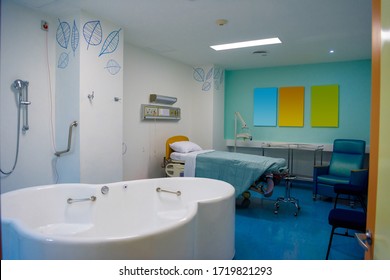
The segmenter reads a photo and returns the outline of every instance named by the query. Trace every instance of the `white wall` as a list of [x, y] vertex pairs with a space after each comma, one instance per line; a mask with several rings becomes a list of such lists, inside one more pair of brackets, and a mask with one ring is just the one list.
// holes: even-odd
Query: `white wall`
[[[150, 178], [164, 176], [164, 171], [161, 167], [165, 153], [165, 142], [167, 138], [176, 135], [185, 135], [204, 148], [212, 148], [213, 142], [212, 126], [213, 120], [213, 93], [202, 91], [201, 86], [193, 79], [193, 67], [185, 65], [127, 44], [125, 48], [124, 62], [125, 66], [124, 73], [124, 142], [127, 147], [127, 151], [124, 155], [124, 180], [144, 178]], [[177, 97], [178, 101], [172, 106], [181, 108], [181, 120], [177, 121], [149, 120], [141, 120], [141, 104], [147, 104], [151, 93], [169, 96]], [[223, 142], [223, 133], [221, 140]]]
[[[7, 176], [1, 175], [1, 192], [29, 186], [40, 185], [52, 183], [55, 177], [52, 167], [53, 151], [51, 139], [50, 120], [51, 116], [50, 107], [50, 86], [48, 76], [50, 66], [52, 80], [55, 76], [55, 69], [51, 62], [55, 60], [55, 48], [54, 44], [55, 30], [51, 28], [48, 33], [41, 30], [40, 25], [41, 19], [46, 19], [52, 27], [56, 21], [44, 15], [19, 6], [7, 0], [3, 0], [1, 4], [1, 45], [0, 52], [1, 58], [0, 93], [0, 121], [1, 169], [9, 172], [14, 162], [16, 147], [17, 115], [16, 94], [11, 90], [11, 85], [16, 79], [29, 80], [29, 98], [31, 102], [29, 109], [29, 122], [30, 130], [20, 136], [20, 146], [18, 163], [13, 174]], [[46, 36], [48, 34], [49, 63], [47, 63]]]
[[[61, 24], [65, 30], [69, 27], [71, 36], [76, 33], [74, 45], [69, 39], [67, 48], [62, 35], [57, 40], [57, 71], [56, 106], [57, 110], [56, 119], [57, 150], [63, 150], [67, 148], [69, 126], [73, 121], [77, 121], [77, 127], [72, 129], [73, 134], [71, 150], [57, 159], [57, 165], [60, 175], [59, 182], [106, 183], [122, 180], [122, 102], [116, 102], [114, 98], [123, 99], [123, 32], [120, 27], [99, 17], [82, 12], [78, 15], [67, 16], [59, 19], [56, 28]], [[87, 32], [83, 32], [85, 26], [95, 27], [99, 31], [91, 44], [87, 43], [86, 36], [91, 29], [86, 28]], [[114, 48], [108, 48], [106, 42], [115, 42]], [[108, 67], [113, 60], [118, 67], [112, 68]], [[94, 98], [88, 98], [91, 94]], [[66, 60], [60, 57], [65, 56]]]
[[[80, 31], [80, 90], [79, 94], [80, 112], [80, 181], [84, 183], [108, 183], [122, 180], [122, 157], [123, 97], [123, 30], [118, 26], [98, 17], [83, 13], [81, 18]], [[97, 46], [87, 45], [86, 41], [83, 37], [83, 26], [89, 22], [93, 22], [98, 20], [102, 29], [103, 34], [101, 43]], [[110, 73], [107, 64], [111, 61], [115, 61], [119, 67], [115, 73]], [[106, 42], [114, 42], [116, 47], [108, 48]], [[94, 93], [94, 97], [91, 101], [87, 95]], [[121, 101], [115, 102], [114, 97], [118, 97]]]
[[[8, 176], [1, 175], [1, 192], [32, 186], [68, 182], [109, 182], [122, 180], [122, 110], [123, 102], [115, 102], [114, 97], [122, 98], [123, 88], [123, 36], [121, 36], [118, 47], [115, 51], [115, 58], [121, 65], [121, 71], [115, 75], [107, 74], [106, 63], [113, 57], [114, 53], [99, 55], [105, 39], [112, 30], [119, 30], [119, 27], [102, 20], [104, 32], [101, 45], [95, 50], [91, 47], [87, 52], [83, 44], [82, 25], [89, 19], [100, 19], [86, 15], [65, 16], [59, 19], [73, 24], [73, 19], [77, 23], [80, 34], [80, 47], [84, 47], [82, 60], [78, 49], [74, 55], [70, 46], [66, 49], [57, 48], [56, 31], [60, 21], [6, 0], [1, 2], [1, 109], [0, 113], [1, 169], [7, 172], [12, 166], [15, 155], [17, 123], [17, 108], [15, 96], [11, 89], [11, 85], [16, 78], [29, 81], [29, 96], [32, 103], [29, 107], [29, 119], [30, 129], [25, 135], [21, 135], [19, 159], [14, 173]], [[71, 152], [58, 158], [54, 155], [55, 149], [52, 143], [56, 144], [56, 150], [66, 150], [69, 124], [75, 119], [80, 124], [74, 131]], [[60, 52], [66, 52], [69, 56], [69, 62], [66, 68], [58, 68]], [[40, 26], [42, 18], [49, 22], [49, 32], [41, 31]], [[87, 96], [91, 90], [95, 90], [94, 104], [89, 103]], [[51, 120], [53, 123], [53, 134]]]
[[[79, 126], [72, 129], [71, 149], [68, 153], [64, 154], [59, 157], [54, 159], [56, 169], [58, 174], [55, 182], [62, 183], [80, 182], [80, 133], [81, 129], [80, 122], [80, 58], [80, 45], [74, 51], [70, 51], [70, 46], [66, 50], [56, 42], [56, 57], [54, 67], [56, 70], [55, 84], [56, 86], [54, 94], [56, 107], [55, 107], [56, 151], [63, 151], [67, 149], [68, 141], [69, 127], [72, 122], [77, 121]], [[81, 15], [70, 15], [72, 16], [61, 17], [60, 21], [69, 23], [72, 28], [74, 22], [79, 29]], [[66, 64], [61, 67], [57, 66], [64, 60], [60, 57], [65, 54], [69, 57]], [[50, 28], [56, 31], [59, 24], [59, 20]]]
[[[74, 54], [69, 48], [69, 68], [59, 69], [57, 64], [61, 50], [57, 50], [56, 31], [59, 22], [57, 18], [52, 18], [6, 0], [2, 3], [1, 18], [1, 136], [1, 168], [7, 170], [11, 167], [15, 153], [16, 133], [16, 115], [15, 94], [11, 92], [10, 86], [16, 78], [30, 81], [30, 131], [21, 136], [19, 160], [15, 172], [9, 176], [1, 176], [1, 192], [37, 185], [68, 182], [100, 182], [159, 177], [166, 175], [161, 165], [165, 152], [165, 142], [167, 138], [174, 135], [183, 134], [206, 149], [213, 148], [224, 149], [223, 128], [223, 112], [224, 108], [223, 85], [206, 91], [202, 89], [202, 84], [194, 79], [194, 67], [177, 62], [125, 43], [118, 53], [123, 59], [121, 74], [117, 76], [90, 75], [98, 68], [102, 68], [99, 61], [95, 60], [99, 65], [91, 63], [89, 54], [96, 58], [96, 51], [85, 51], [86, 45], [80, 46], [83, 50]], [[148, 103], [150, 93], [178, 97], [178, 102], [172, 106], [181, 108], [181, 121], [141, 121], [141, 104]], [[50, 70], [53, 105], [53, 120], [56, 133], [56, 149], [61, 150], [66, 148], [69, 124], [74, 120], [79, 121], [79, 126], [75, 129], [71, 152], [59, 158], [55, 157], [51, 137], [51, 116], [48, 65]], [[77, 15], [65, 16], [59, 20], [72, 22], [73, 18], [79, 22], [80, 41], [82, 25], [85, 21], [96, 18], [83, 13]], [[44, 32], [40, 29], [41, 18], [49, 21], [49, 33]], [[106, 34], [119, 28], [105, 21]], [[96, 95], [91, 104], [87, 97], [93, 90]], [[48, 62], [46, 58], [46, 33], [48, 37]], [[112, 79], [123, 79], [123, 83], [113, 82]], [[115, 133], [107, 132], [110, 127], [115, 127]], [[113, 102], [114, 97], [122, 98], [120, 102]], [[127, 146], [127, 152], [122, 156], [122, 141], [124, 151]], [[52, 167], [56, 161], [56, 170]], [[207, 70], [214, 66], [206, 66]]]

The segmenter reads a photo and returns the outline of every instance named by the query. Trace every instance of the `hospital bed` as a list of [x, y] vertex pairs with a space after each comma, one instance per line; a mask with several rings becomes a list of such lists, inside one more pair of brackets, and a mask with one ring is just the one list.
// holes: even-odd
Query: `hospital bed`
[[168, 138], [166, 142], [166, 152], [163, 165], [167, 176], [173, 177], [177, 176], [192, 177], [203, 177], [221, 180], [232, 184], [236, 191], [236, 198], [242, 196], [247, 200], [250, 196], [249, 190], [255, 191], [262, 194], [267, 197], [272, 195], [274, 185], [279, 183], [282, 178], [287, 175], [287, 164], [285, 159], [268, 157], [257, 155], [230, 152], [226, 151], [204, 150], [194, 143], [189, 140], [186, 136], [179, 135]]

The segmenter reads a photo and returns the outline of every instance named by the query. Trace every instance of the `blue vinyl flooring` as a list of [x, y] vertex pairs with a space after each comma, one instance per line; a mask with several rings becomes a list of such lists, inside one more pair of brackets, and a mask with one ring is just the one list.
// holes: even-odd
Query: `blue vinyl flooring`
[[[294, 182], [291, 191], [291, 196], [299, 199], [300, 209], [297, 216], [294, 216], [295, 208], [291, 203], [281, 203], [277, 214], [274, 213], [274, 203], [277, 198], [285, 195], [285, 186], [283, 182], [274, 188], [273, 196], [266, 198], [255, 192], [251, 192], [250, 205], [246, 208], [241, 207], [240, 199], [237, 200], [236, 212], [235, 253], [234, 259], [239, 260], [325, 260], [330, 235], [331, 227], [328, 223], [328, 214], [334, 205], [332, 200], [324, 198], [313, 200], [311, 186], [304, 183]], [[344, 236], [334, 235], [329, 260], [359, 260], [364, 259], [364, 251], [359, 245], [356, 239]], [[339, 228], [339, 232], [345, 231]], [[346, 205], [340, 207], [351, 207]]]

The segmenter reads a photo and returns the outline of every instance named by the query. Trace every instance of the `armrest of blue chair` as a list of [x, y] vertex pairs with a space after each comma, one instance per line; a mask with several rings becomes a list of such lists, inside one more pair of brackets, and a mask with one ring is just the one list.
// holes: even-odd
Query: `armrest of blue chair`
[[351, 171], [350, 184], [354, 185], [363, 186], [367, 186], [368, 184], [368, 169], [359, 169], [357, 170], [353, 170]]
[[329, 168], [328, 164], [327, 166], [317, 166], [315, 165], [313, 169], [313, 179], [316, 181], [317, 176], [324, 175], [329, 173]]

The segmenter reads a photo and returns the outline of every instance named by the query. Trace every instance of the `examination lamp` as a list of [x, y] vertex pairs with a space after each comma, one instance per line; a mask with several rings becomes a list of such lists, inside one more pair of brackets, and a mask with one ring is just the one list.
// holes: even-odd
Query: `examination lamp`
[[248, 129], [249, 131], [249, 128], [239, 112], [235, 112], [235, 139], [234, 148], [234, 152], [236, 152], [237, 140], [237, 139], [252, 140], [252, 136], [249, 132], [237, 133], [237, 124], [238, 120], [240, 121], [241, 125], [241, 129]]

